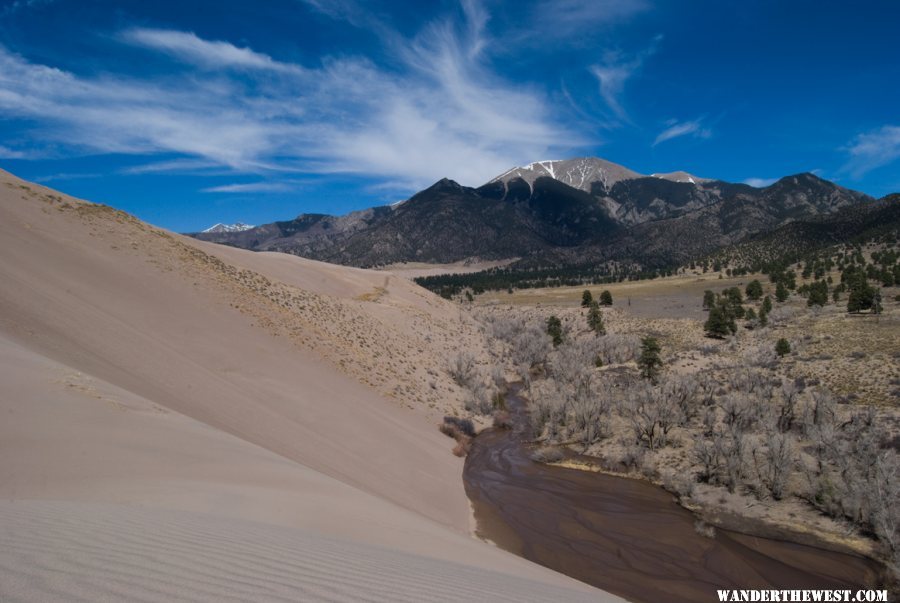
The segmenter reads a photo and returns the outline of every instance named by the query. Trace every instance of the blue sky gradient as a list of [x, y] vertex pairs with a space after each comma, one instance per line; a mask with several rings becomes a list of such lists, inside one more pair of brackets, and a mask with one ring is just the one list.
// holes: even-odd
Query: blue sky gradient
[[539, 160], [595, 155], [645, 173], [685, 170], [701, 176], [762, 185], [784, 175], [807, 171], [877, 197], [900, 189], [900, 47], [895, 43], [900, 3], [816, 1], [539, 0], [528, 2], [469, 0], [427, 3], [288, 0], [257, 2], [119, 2], [60, 0], [0, 0], [0, 168], [77, 196], [114, 205], [151, 222], [178, 231], [198, 230], [218, 221], [261, 223], [309, 212], [340, 213], [403, 199], [444, 176], [475, 187], [513, 166]]

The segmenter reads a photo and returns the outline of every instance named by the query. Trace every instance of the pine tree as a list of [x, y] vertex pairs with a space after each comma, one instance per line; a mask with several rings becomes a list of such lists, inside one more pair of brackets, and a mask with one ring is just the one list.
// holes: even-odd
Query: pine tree
[[588, 312], [587, 319], [588, 325], [590, 329], [599, 335], [605, 334], [605, 328], [601, 311], [597, 301], [592, 301]]
[[562, 324], [560, 319], [556, 315], [551, 315], [547, 320], [547, 333], [552, 338], [552, 342], [555, 347], [561, 344], [563, 339], [562, 336]]
[[807, 307], [817, 306], [822, 307], [828, 302], [828, 294], [827, 283], [824, 281], [816, 281], [809, 285], [808, 290]]
[[753, 308], [751, 307], [746, 309], [744, 316], [744, 319], [750, 323], [751, 327], [754, 322], [758, 318]]
[[609, 306], [613, 305], [613, 299], [611, 294], [609, 290], [603, 290], [600, 295], [599, 303], [602, 305]]
[[752, 300], [758, 300], [762, 297], [763, 293], [763, 289], [761, 283], [757, 280], [752, 280], [747, 286], [745, 290], [747, 297]]
[[641, 370], [643, 376], [649, 379], [653, 379], [662, 363], [660, 356], [661, 349], [657, 340], [652, 337], [646, 337], [641, 339], [641, 354], [637, 363]]
[[724, 304], [717, 304], [710, 309], [707, 321], [704, 326], [707, 336], [718, 338], [723, 338], [728, 335], [736, 332], [736, 325], [733, 317], [730, 316]]
[[593, 297], [590, 291], [586, 289], [583, 292], [582, 296], [581, 307], [590, 307], [593, 302]]
[[783, 357], [791, 352], [791, 347], [789, 342], [784, 338], [780, 338], [777, 342], [775, 348], [776, 353], [779, 357]]
[[710, 290], [704, 291], [703, 304], [703, 310], [710, 310], [715, 304], [715, 294]]
[[775, 295], [778, 302], [783, 302], [787, 300], [789, 293], [783, 282], [780, 281], [777, 283]]
[[770, 295], [766, 295], [762, 303], [762, 310], [764, 310], [766, 314], [770, 313], [772, 310], [772, 303]]

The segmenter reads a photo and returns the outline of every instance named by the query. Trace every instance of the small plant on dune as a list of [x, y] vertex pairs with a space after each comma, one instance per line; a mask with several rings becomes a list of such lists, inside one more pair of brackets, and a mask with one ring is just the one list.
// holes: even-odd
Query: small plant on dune
[[475, 435], [475, 430], [474, 425], [471, 420], [450, 416], [445, 416], [443, 421], [439, 428], [442, 433], [456, 440], [456, 444], [452, 451], [455, 456], [463, 457], [467, 455], [471, 447], [471, 442]]

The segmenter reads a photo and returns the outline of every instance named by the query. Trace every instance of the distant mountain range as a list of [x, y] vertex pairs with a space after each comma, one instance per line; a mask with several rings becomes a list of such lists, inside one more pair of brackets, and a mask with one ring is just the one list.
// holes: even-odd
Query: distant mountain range
[[809, 173], [788, 176], [764, 188], [694, 176], [685, 172], [644, 175], [600, 158], [537, 162], [512, 169], [477, 188], [468, 188], [445, 178], [400, 204], [369, 209], [342, 216], [303, 214], [294, 219], [240, 230], [195, 233], [196, 238], [254, 250], [284, 252], [335, 263], [367, 267], [403, 262], [447, 263], [474, 258], [489, 260], [519, 258], [518, 266], [563, 265], [610, 260], [627, 260], [649, 266], [672, 265], [778, 229], [790, 223], [818, 220], [843, 208], [874, 202], [873, 197], [841, 187]]

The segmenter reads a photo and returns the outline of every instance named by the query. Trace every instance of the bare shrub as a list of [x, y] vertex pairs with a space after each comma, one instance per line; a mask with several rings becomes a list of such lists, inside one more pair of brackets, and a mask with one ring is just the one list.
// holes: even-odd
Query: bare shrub
[[720, 406], [723, 412], [723, 422], [729, 429], [733, 435], [742, 435], [752, 427], [754, 426], [758, 418], [757, 413], [757, 408], [751, 396], [739, 393], [730, 393], [723, 398]]
[[475, 437], [475, 428], [473, 423], [470, 419], [451, 416], [445, 416], [440, 427], [441, 432], [451, 437], [456, 437], [455, 434], [458, 433], [471, 437]]
[[759, 346], [750, 348], [744, 352], [743, 357], [744, 361], [748, 366], [753, 367], [770, 369], [774, 367], [778, 364], [778, 359], [773, 347], [769, 345]]
[[769, 491], [774, 499], [781, 500], [787, 493], [787, 486], [795, 459], [795, 448], [793, 438], [788, 434], [776, 432], [768, 435], [765, 439], [765, 447], [757, 460], [760, 480]]
[[818, 426], [827, 423], [834, 424], [836, 417], [836, 404], [833, 395], [824, 386], [811, 390], [812, 403], [808, 410], [806, 420], [807, 425]]
[[615, 334], [610, 334], [596, 339], [597, 349], [597, 354], [604, 365], [617, 364], [627, 362], [634, 360], [639, 356], [641, 343], [639, 337], [633, 335]]
[[494, 408], [494, 392], [479, 379], [474, 379], [469, 385], [469, 389], [464, 399], [464, 406], [467, 411], [477, 414], [486, 415], [491, 414]]
[[804, 388], [800, 380], [783, 380], [781, 387], [781, 404], [778, 408], [777, 427], [782, 433], [791, 430], [797, 418], [796, 413], [797, 402]]
[[456, 440], [456, 444], [452, 451], [454, 455], [461, 457], [466, 456], [470, 450], [473, 437], [475, 433], [474, 426], [470, 420], [450, 416], [446, 416], [439, 428], [441, 432]]
[[894, 450], [883, 451], [877, 456], [874, 467], [873, 476], [867, 497], [871, 511], [871, 523], [874, 532], [896, 558], [900, 553], [900, 506], [900, 460]]
[[501, 316], [491, 314], [485, 317], [491, 334], [494, 338], [499, 339], [508, 343], [512, 343], [518, 335], [525, 330], [525, 321], [521, 317], [505, 315]]
[[652, 450], [656, 448], [659, 443], [661, 435], [659, 427], [659, 406], [655, 402], [654, 390], [649, 384], [641, 383], [635, 385], [625, 398], [620, 412], [631, 425], [636, 442], [644, 444]]
[[678, 495], [679, 499], [686, 501], [690, 499], [694, 493], [695, 483], [691, 476], [682, 472], [677, 473], [668, 471], [661, 475], [662, 482], [665, 489]]
[[699, 384], [693, 376], [687, 375], [670, 375], [663, 380], [660, 386], [660, 392], [662, 397], [667, 399], [666, 405], [673, 404], [678, 410], [677, 420], [679, 425], [684, 425], [696, 416], [698, 411], [698, 400]]
[[702, 482], [717, 484], [720, 480], [720, 474], [723, 461], [721, 455], [721, 447], [714, 442], [704, 438], [699, 438], [695, 440], [692, 452], [692, 459], [700, 468], [698, 479]]
[[535, 368], [542, 368], [546, 363], [551, 347], [550, 339], [543, 328], [537, 325], [531, 325], [519, 332], [513, 339], [511, 352], [514, 364], [522, 370], [530, 371]]
[[552, 446], [543, 446], [533, 451], [530, 455], [531, 460], [542, 463], [552, 463], [561, 461], [565, 456], [563, 452], [556, 447]]
[[450, 376], [457, 385], [467, 388], [470, 387], [476, 376], [476, 361], [474, 355], [466, 350], [458, 353], [449, 360], [447, 371]]
[[497, 365], [493, 365], [490, 372], [491, 380], [495, 387], [502, 390], [506, 385], [505, 372], [501, 366]]
[[714, 526], [708, 524], [702, 520], [696, 519], [694, 525], [694, 529], [696, 533], [704, 537], [712, 539], [715, 538], [716, 531]]
[[728, 490], [733, 493], [741, 485], [745, 472], [745, 464], [744, 453], [746, 436], [741, 432], [732, 431], [730, 435], [722, 433], [715, 433], [713, 441], [713, 445], [717, 448], [716, 453], [722, 460], [722, 467], [723, 471], [721, 478]]

